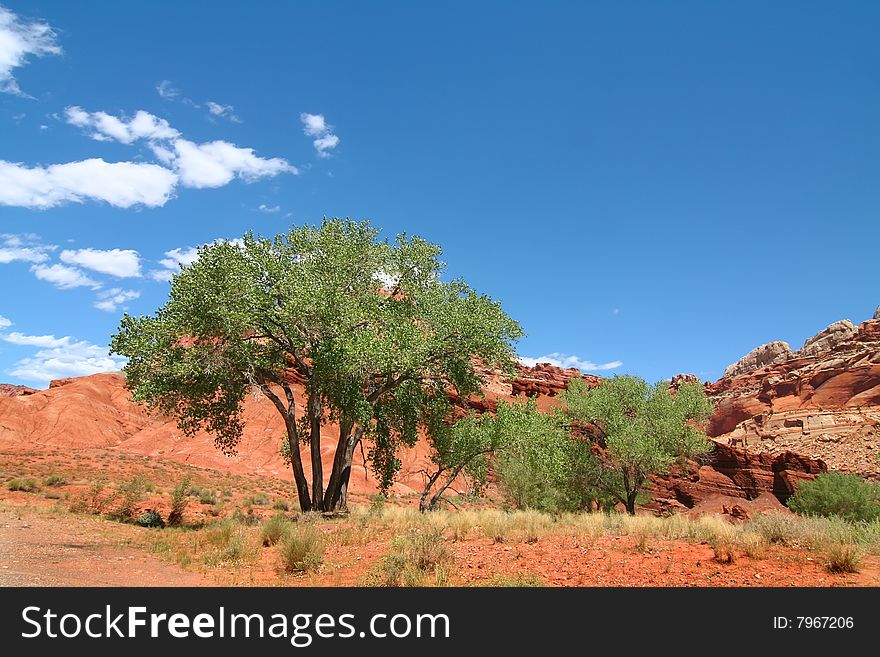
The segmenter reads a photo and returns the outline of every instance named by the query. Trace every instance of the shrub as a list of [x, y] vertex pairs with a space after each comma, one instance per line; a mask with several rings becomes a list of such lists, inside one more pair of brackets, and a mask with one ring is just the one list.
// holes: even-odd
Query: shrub
[[494, 543], [503, 543], [511, 529], [512, 524], [511, 515], [505, 512], [496, 510], [485, 511], [481, 519], [481, 527], [486, 536], [492, 539]]
[[199, 502], [204, 505], [215, 505], [217, 502], [217, 498], [215, 492], [216, 491], [202, 490], [199, 496]]
[[862, 557], [861, 552], [855, 545], [847, 543], [832, 543], [825, 549], [826, 559], [826, 569], [832, 573], [857, 573], [861, 566]]
[[285, 500], [279, 499], [272, 505], [273, 510], [285, 512], [289, 511], [289, 504]]
[[188, 474], [173, 488], [170, 495], [171, 505], [171, 510], [168, 516], [167, 522], [169, 526], [177, 526], [182, 524], [184, 513], [188, 504], [187, 493], [191, 480]]
[[137, 506], [143, 499], [148, 488], [148, 483], [145, 477], [140, 474], [128, 480], [117, 486], [119, 503], [113, 515], [120, 520], [129, 520], [133, 519], [137, 510]]
[[157, 528], [165, 528], [165, 523], [159, 512], [153, 509], [149, 509], [137, 518], [136, 522], [140, 527]]
[[256, 549], [247, 530], [237, 523], [229, 520], [225, 520], [207, 530], [206, 539], [209, 544], [214, 547], [213, 551], [203, 557], [204, 563], [209, 566], [217, 566], [229, 563], [237, 563], [254, 558], [256, 554]]
[[880, 487], [857, 476], [838, 472], [828, 472], [818, 475], [814, 480], [801, 482], [796, 492], [788, 501], [788, 507], [800, 515], [837, 516], [852, 522], [871, 521], [880, 518]]
[[304, 573], [315, 570], [322, 565], [325, 547], [320, 531], [311, 523], [303, 523], [289, 529], [280, 542], [280, 553], [283, 569], [289, 573]]
[[7, 488], [11, 491], [17, 491], [29, 493], [38, 492], [40, 488], [34, 479], [12, 479], [7, 484]]
[[266, 520], [262, 525], [260, 534], [262, 545], [267, 547], [279, 543], [290, 530], [291, 524], [283, 514], [279, 513]]
[[412, 529], [405, 535], [394, 538], [389, 551], [381, 560], [381, 583], [386, 586], [420, 586], [425, 584], [428, 577], [433, 573], [435, 585], [445, 584], [448, 578], [448, 570], [452, 560], [452, 556], [445, 545], [440, 529], [436, 527], [424, 529]]
[[68, 483], [66, 479], [62, 476], [53, 474], [46, 477], [43, 482], [45, 486], [49, 487], [58, 486], [62, 486]]
[[231, 517], [232, 521], [238, 524], [246, 526], [253, 526], [259, 524], [260, 520], [253, 514], [253, 509], [249, 508], [247, 514], [243, 513], [240, 508], [236, 508]]
[[379, 493], [369, 496], [370, 502], [369, 510], [372, 515], [381, 515], [384, 509], [387, 499], [385, 495]]
[[270, 500], [269, 496], [266, 494], [261, 492], [247, 497], [244, 500], [244, 505], [266, 506], [269, 504]]
[[75, 512], [85, 512], [98, 515], [103, 514], [108, 507], [114, 502], [118, 495], [118, 490], [114, 490], [108, 494], [104, 492], [107, 485], [106, 477], [103, 476], [93, 481], [87, 492], [75, 498], [70, 502], [69, 507], [70, 511]]

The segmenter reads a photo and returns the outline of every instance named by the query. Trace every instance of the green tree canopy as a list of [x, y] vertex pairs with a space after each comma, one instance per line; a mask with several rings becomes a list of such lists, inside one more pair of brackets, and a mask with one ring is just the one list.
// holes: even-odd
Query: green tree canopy
[[[286, 445], [302, 510], [344, 507], [354, 448], [364, 438], [372, 439], [375, 463], [386, 480], [396, 473], [396, 445], [414, 442], [419, 426], [434, 415], [425, 412], [426, 401], [442, 399], [449, 387], [465, 395], [479, 391], [481, 382], [473, 364], [478, 360], [513, 371], [513, 343], [523, 332], [490, 297], [478, 294], [462, 280], [442, 281], [441, 248], [417, 237], [399, 235], [393, 243], [379, 239], [378, 231], [366, 223], [331, 218], [318, 226], [293, 227], [288, 233], [269, 238], [247, 233], [240, 242], [216, 242], [200, 248], [197, 260], [174, 277], [168, 301], [153, 316], [124, 316], [110, 348], [129, 360], [124, 369], [135, 400], [177, 418], [179, 426], [188, 436], [203, 428], [212, 434], [220, 450], [233, 454], [242, 435], [242, 402], [252, 390], [269, 397], [286, 424]], [[332, 419], [341, 427], [330, 477], [325, 489], [321, 456], [321, 426]], [[310, 492], [299, 445], [309, 445], [312, 479]], [[306, 403], [298, 403], [294, 383], [305, 385]]]
[[684, 383], [673, 395], [667, 382], [662, 381], [652, 385], [635, 376], [616, 376], [593, 388], [578, 379], [572, 380], [567, 391], [562, 394], [563, 414], [571, 421], [596, 428], [598, 446], [592, 478], [596, 486], [624, 504], [629, 513], [634, 513], [637, 497], [651, 474], [666, 473], [673, 462], [682, 457], [692, 457], [709, 450], [712, 446], [699, 426], [714, 409], [699, 383]]

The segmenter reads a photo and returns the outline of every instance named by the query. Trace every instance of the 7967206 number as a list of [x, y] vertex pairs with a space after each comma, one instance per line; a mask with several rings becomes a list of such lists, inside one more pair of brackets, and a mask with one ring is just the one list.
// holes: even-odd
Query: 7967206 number
[[797, 622], [796, 627], [800, 629], [851, 629], [854, 625], [853, 617], [816, 616], [798, 616], [796, 619]]

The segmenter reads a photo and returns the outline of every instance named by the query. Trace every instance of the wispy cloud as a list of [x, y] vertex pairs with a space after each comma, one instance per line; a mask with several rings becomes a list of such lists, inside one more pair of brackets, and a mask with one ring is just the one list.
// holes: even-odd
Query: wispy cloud
[[24, 19], [0, 5], [0, 92], [23, 96], [28, 96], [20, 88], [13, 74], [13, 70], [26, 64], [30, 56], [60, 55], [63, 51], [57, 42], [56, 34], [50, 25], [41, 21]]
[[31, 270], [38, 279], [48, 282], [60, 289], [69, 289], [79, 287], [89, 287], [93, 289], [100, 289], [103, 284], [91, 278], [77, 268], [59, 264], [47, 265], [39, 264], [31, 266]]
[[333, 127], [327, 124], [324, 115], [320, 114], [300, 113], [300, 119], [303, 125], [303, 131], [306, 136], [315, 137], [313, 144], [319, 157], [325, 158], [330, 157], [330, 151], [336, 148], [340, 141], [339, 137], [333, 133]]
[[5, 233], [0, 235], [0, 264], [6, 264], [17, 261], [36, 263], [44, 262], [49, 259], [49, 253], [58, 247], [42, 243], [38, 235], [29, 233], [25, 234], [11, 234]]
[[281, 211], [281, 207], [278, 205], [270, 206], [266, 204], [260, 204], [257, 209], [261, 212], [271, 214], [277, 213]]
[[211, 115], [216, 117], [223, 118], [235, 123], [241, 123], [241, 119], [235, 114], [235, 108], [231, 105], [226, 105], [214, 102], [215, 101], [207, 101], [206, 104], [207, 108]]
[[616, 360], [601, 364], [597, 364], [574, 355], [569, 355], [558, 352], [554, 352], [543, 356], [533, 357], [522, 356], [518, 359], [521, 364], [531, 367], [533, 367], [539, 363], [548, 363], [557, 367], [566, 368], [576, 368], [582, 371], [588, 372], [593, 371], [602, 371], [615, 369], [623, 365], [622, 361]]
[[170, 101], [176, 98], [180, 95], [179, 89], [175, 88], [171, 81], [167, 80], [161, 80], [156, 86], [156, 90], [159, 96]]
[[93, 305], [97, 309], [108, 312], [114, 312], [120, 307], [125, 308], [124, 304], [129, 301], [140, 297], [140, 292], [135, 290], [126, 290], [119, 288], [114, 288], [98, 293], [98, 298]]

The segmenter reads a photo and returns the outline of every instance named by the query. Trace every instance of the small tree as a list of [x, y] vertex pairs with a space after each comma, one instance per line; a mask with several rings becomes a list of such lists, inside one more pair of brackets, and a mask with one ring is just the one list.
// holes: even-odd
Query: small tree
[[711, 449], [711, 444], [698, 425], [709, 417], [713, 409], [699, 383], [684, 383], [672, 394], [666, 381], [650, 385], [635, 376], [616, 376], [590, 388], [585, 382], [575, 379], [561, 396], [564, 407], [563, 413], [570, 421], [595, 428], [597, 446], [591, 479], [596, 486], [624, 505], [628, 513], [634, 514], [637, 498], [651, 474], [667, 473], [671, 464], [681, 458], [695, 456]]
[[427, 478], [420, 500], [420, 511], [434, 510], [445, 492], [460, 475], [464, 474], [469, 477], [474, 488], [480, 490], [485, 483], [491, 458], [527, 432], [526, 423], [538, 413], [533, 403], [510, 405], [500, 402], [495, 415], [471, 413], [451, 423], [441, 416], [435, 417], [428, 425], [428, 439], [433, 451], [431, 458], [434, 467], [433, 471], [426, 473]]
[[880, 486], [862, 479], [857, 475], [838, 472], [826, 472], [818, 475], [814, 480], [801, 482], [795, 493], [788, 501], [789, 508], [802, 515], [836, 516], [852, 522], [864, 521], [869, 522], [880, 517]]

